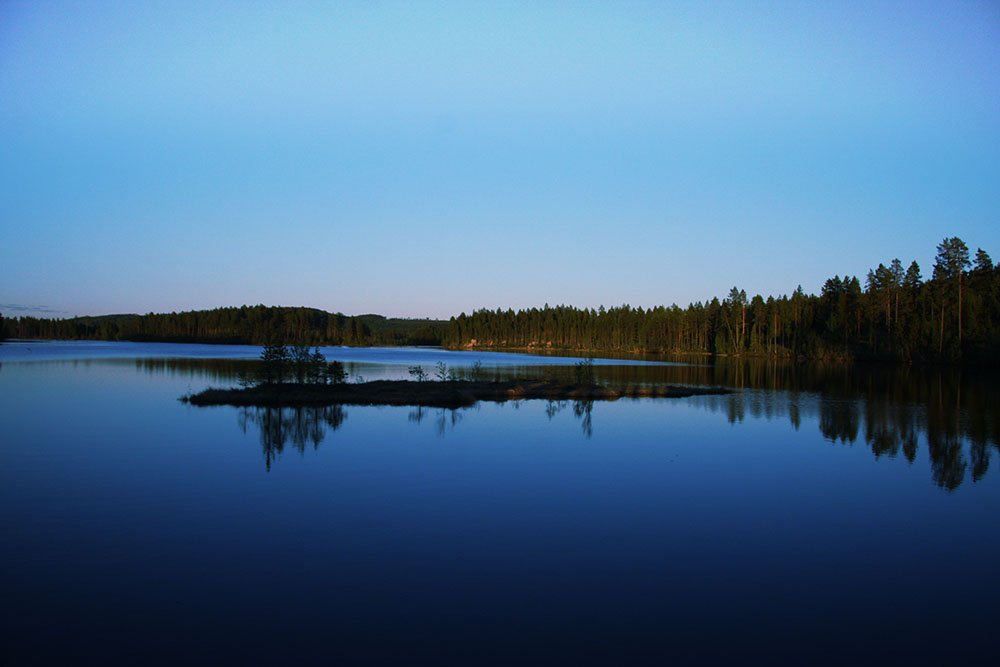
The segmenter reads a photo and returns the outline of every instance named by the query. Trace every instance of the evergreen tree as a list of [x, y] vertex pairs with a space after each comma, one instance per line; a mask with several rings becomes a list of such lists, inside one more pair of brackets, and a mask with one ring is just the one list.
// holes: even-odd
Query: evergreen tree
[[334, 360], [329, 363], [326, 370], [326, 377], [328, 382], [332, 384], [337, 384], [345, 382], [347, 378], [347, 373], [342, 362]]
[[310, 356], [308, 370], [308, 382], [312, 384], [320, 384], [328, 381], [327, 372], [328, 368], [325, 356], [320, 351], [318, 345]]
[[[800, 284], [790, 295], [761, 297], [733, 287], [721, 303], [719, 296], [681, 308], [676, 305], [646, 309], [628, 305], [579, 309], [563, 305], [521, 310], [481, 309], [440, 322], [425, 320], [392, 320], [376, 315], [347, 316], [308, 308], [280, 308], [261, 305], [177, 313], [48, 319], [30, 317], [0, 318], [0, 335], [16, 338], [86, 339], [267, 344], [261, 378], [267, 381], [316, 381], [317, 351], [308, 352], [315, 345], [431, 344], [441, 342], [450, 347], [550, 347], [568, 350], [755, 355], [819, 358], [826, 356], [911, 360], [916, 361], [947, 358], [999, 362], [1000, 358], [1000, 272], [984, 249], [977, 249], [971, 271], [968, 250], [961, 238], [946, 238], [939, 246], [932, 279], [924, 282], [917, 262], [905, 266], [897, 258], [868, 272], [864, 293], [856, 277], [836, 275], [825, 283], [819, 295], [807, 294]], [[294, 355], [275, 341], [287, 336], [300, 342], [301, 350]]]
[[299, 344], [292, 346], [290, 353], [290, 358], [294, 382], [302, 384], [305, 383], [310, 374], [310, 369], [312, 365], [313, 357], [309, 350], [308, 346]]
[[981, 248], [977, 248], [977, 252], [975, 258], [974, 271], [980, 272], [986, 274], [990, 273], [995, 269], [990, 255]]
[[918, 290], [922, 284], [922, 279], [919, 265], [916, 261], [912, 261], [906, 272], [903, 282], [904, 287], [909, 290]]
[[286, 347], [279, 342], [272, 342], [264, 345], [260, 356], [262, 371], [262, 381], [265, 383], [280, 383], [284, 382], [290, 357], [289, 353]]
[[945, 238], [937, 247], [937, 254], [934, 269], [934, 279], [942, 283], [941, 319], [942, 329], [940, 346], [943, 346], [943, 326], [945, 306], [946, 302], [954, 299], [953, 295], [957, 293], [958, 346], [960, 355], [962, 340], [962, 290], [963, 274], [970, 264], [969, 259], [969, 252], [965, 243], [959, 237]]

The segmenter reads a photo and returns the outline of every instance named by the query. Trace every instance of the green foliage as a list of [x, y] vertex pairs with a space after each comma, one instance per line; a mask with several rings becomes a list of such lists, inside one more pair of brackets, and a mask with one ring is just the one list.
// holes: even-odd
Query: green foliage
[[328, 368], [327, 362], [325, 357], [316, 346], [313, 352], [310, 356], [308, 363], [307, 382], [314, 384], [322, 384], [329, 381]]
[[242, 388], [247, 388], [255, 386], [260, 382], [256, 373], [249, 372], [245, 369], [242, 369], [237, 372], [237, 384]]
[[560, 306], [520, 310], [480, 310], [452, 318], [443, 339], [446, 348], [550, 349], [663, 354], [723, 354], [795, 358], [921, 361], [956, 360], [1000, 362], [1000, 271], [984, 251], [977, 252], [974, 268], [969, 272], [968, 250], [960, 238], [943, 240], [933, 278], [924, 283], [918, 263], [905, 264], [897, 258], [870, 271], [863, 287], [857, 276], [836, 276], [825, 282], [819, 295], [806, 294], [800, 285], [789, 295], [749, 298], [745, 291], [733, 286], [726, 298], [693, 303], [684, 308], [660, 306], [646, 310], [629, 306], [589, 309]]
[[449, 376], [447, 366], [444, 362], [440, 361], [435, 364], [435, 376], [438, 381], [445, 381], [449, 379]]
[[292, 373], [293, 378], [295, 382], [301, 384], [305, 383], [310, 376], [313, 364], [313, 358], [307, 345], [293, 345], [290, 349], [290, 354]]
[[269, 343], [264, 346], [260, 356], [259, 370], [255, 375], [241, 371], [238, 377], [238, 383], [245, 387], [261, 383], [282, 383], [288, 380], [302, 384], [311, 384], [340, 383], [346, 380], [347, 374], [342, 363], [338, 361], [327, 362], [319, 347], [315, 347], [311, 353], [305, 345], [296, 345], [288, 347], [280, 343]]
[[339, 361], [331, 361], [327, 367], [326, 374], [327, 381], [332, 384], [338, 384], [343, 383], [347, 380], [348, 374], [344, 367], [343, 363]]
[[418, 382], [422, 382], [426, 380], [428, 376], [425, 370], [419, 365], [417, 365], [408, 367], [408, 372], [410, 376], [415, 378]]
[[261, 366], [260, 381], [264, 383], [280, 383], [284, 382], [287, 374], [290, 360], [290, 355], [288, 349], [281, 343], [269, 343], [264, 345], [260, 356]]
[[594, 357], [589, 357], [576, 363], [574, 369], [575, 380], [577, 385], [590, 386], [594, 385]]
[[448, 322], [426, 319], [414, 320], [386, 318], [378, 315], [347, 316], [311, 308], [244, 306], [201, 311], [138, 315], [133, 314], [61, 319], [20, 318], [14, 321], [17, 329], [10, 334], [29, 338], [122, 340], [134, 341], [238, 344], [263, 344], [277, 338], [297, 341], [303, 345], [437, 345]]
[[[986, 252], [979, 248], [972, 263], [964, 240], [951, 236], [938, 245], [932, 277], [925, 282], [915, 261], [904, 272], [898, 258], [869, 271], [863, 288], [856, 276], [836, 276], [825, 282], [818, 297], [798, 287], [789, 295], [748, 298], [746, 291], [734, 286], [725, 299], [713, 298], [681, 308], [675, 304], [645, 309], [628, 306], [592, 309], [560, 306], [520, 310], [481, 310], [453, 317], [450, 321], [390, 319], [377, 315], [347, 316], [315, 309], [253, 306], [178, 313], [49, 319], [26, 317], [0, 319], [0, 334], [15, 338], [86, 339], [264, 344], [281, 339], [297, 341], [301, 347], [321, 345], [440, 344], [454, 348], [527, 348], [626, 353], [728, 355], [803, 358], [842, 358], [914, 361], [971, 361], [1000, 362], [1000, 271]], [[311, 364], [293, 352], [290, 359], [269, 358], [267, 376], [278, 382], [290, 378], [316, 381]], [[472, 376], [483, 378], [481, 368]]]
[[974, 271], [984, 274], [988, 274], [994, 270], [994, 266], [991, 258], [989, 254], [985, 252], [982, 248], [978, 248], [975, 258]]
[[965, 243], [959, 237], [945, 238], [937, 247], [937, 255], [935, 260], [934, 275], [935, 279], [950, 280], [958, 280], [969, 265], [969, 252]]

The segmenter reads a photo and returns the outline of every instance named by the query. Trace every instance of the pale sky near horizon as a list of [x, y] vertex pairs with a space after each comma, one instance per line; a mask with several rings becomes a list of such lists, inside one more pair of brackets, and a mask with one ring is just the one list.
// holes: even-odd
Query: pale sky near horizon
[[163, 312], [249, 304], [309, 306], [352, 314], [445, 318], [482, 307], [666, 305], [725, 297], [732, 285], [767, 296], [791, 293], [798, 284], [813, 294], [833, 275], [863, 275], [880, 262], [917, 260], [929, 277], [937, 243], [954, 235], [1000, 260], [1000, 2], [988, 1], [663, 3], [187, 2], [0, 2], [0, 310], [5, 316]]

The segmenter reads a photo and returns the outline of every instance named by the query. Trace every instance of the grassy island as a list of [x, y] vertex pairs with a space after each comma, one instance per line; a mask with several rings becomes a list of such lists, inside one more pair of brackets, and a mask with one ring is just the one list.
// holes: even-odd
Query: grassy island
[[564, 400], [614, 400], [625, 397], [675, 398], [696, 395], [732, 393], [730, 389], [705, 387], [661, 386], [634, 386], [615, 388], [596, 385], [564, 384], [537, 380], [475, 381], [466, 380], [431, 382], [383, 380], [352, 384], [321, 384], [267, 383], [252, 387], [229, 389], [209, 389], [181, 399], [196, 406], [217, 405], [273, 407], [282, 406], [322, 406], [339, 404], [362, 405], [399, 405], [455, 408], [472, 405], [481, 400], [497, 402], [531, 399]]

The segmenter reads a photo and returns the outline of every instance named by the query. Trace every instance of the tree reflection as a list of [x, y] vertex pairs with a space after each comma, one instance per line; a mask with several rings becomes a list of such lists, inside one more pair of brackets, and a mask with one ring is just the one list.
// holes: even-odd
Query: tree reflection
[[788, 414], [789, 420], [794, 429], [798, 431], [801, 424], [801, 416], [799, 410], [799, 406], [797, 401], [789, 402], [788, 409]]
[[592, 413], [594, 400], [583, 400], [581, 401], [574, 401], [573, 409], [574, 416], [581, 419], [581, 425], [583, 432], [588, 439], [593, 435]]
[[980, 440], [974, 440], [970, 444], [969, 455], [972, 465], [972, 473], [974, 481], [980, 481], [985, 474], [989, 466], [989, 452], [986, 441]]
[[733, 394], [725, 396], [727, 418], [730, 423], [743, 422], [745, 415], [745, 410], [746, 396], [742, 394]]
[[238, 359], [171, 357], [165, 358], [141, 358], [132, 360], [126, 359], [107, 361], [134, 364], [137, 369], [149, 375], [178, 375], [224, 383], [231, 382], [235, 383], [241, 375], [253, 374], [261, 365], [258, 359]]
[[410, 411], [408, 415], [408, 420], [415, 423], [420, 424], [424, 419], [429, 412], [429, 409], [422, 406], [417, 406], [414, 410]]
[[[463, 420], [465, 408], [452, 409], [444, 408], [430, 408], [418, 406], [409, 411], [407, 417], [408, 421], [419, 424], [429, 417], [434, 416], [432, 421], [436, 434], [442, 438], [449, 430], [453, 430]], [[593, 421], [592, 417], [594, 400], [578, 400], [572, 402], [572, 412], [575, 418], [581, 420], [581, 427], [586, 437], [590, 438], [593, 434]], [[545, 415], [550, 420], [570, 405], [570, 401], [564, 400], [552, 400], [546, 402]], [[501, 407], [508, 406], [516, 410], [520, 409], [522, 401], [510, 401], [497, 404]]]
[[822, 434], [830, 440], [853, 444], [858, 435], [860, 423], [859, 407], [856, 401], [836, 400], [821, 400], [821, 411], [819, 425]]
[[450, 423], [452, 430], [462, 418], [462, 413], [456, 409], [439, 408], [436, 423], [438, 436], [442, 438], [445, 434], [447, 426]]
[[545, 410], [546, 415], [550, 421], [569, 404], [567, 400], [548, 400]]
[[429, 408], [421, 406], [417, 406], [408, 413], [408, 420], [413, 423], [420, 424], [433, 412], [435, 414], [434, 423], [437, 435], [442, 438], [445, 434], [450, 423], [452, 431], [463, 418], [462, 409], [437, 408]]
[[823, 436], [834, 442], [851, 445], [862, 439], [877, 459], [901, 457], [912, 463], [916, 459], [920, 442], [924, 442], [930, 459], [933, 481], [946, 490], [956, 490], [969, 475], [975, 483], [985, 476], [995, 450], [1000, 449], [1000, 395], [996, 390], [995, 376], [989, 373], [977, 374], [966, 369], [944, 368], [925, 369], [874, 367], [797, 368], [758, 376], [750, 363], [739, 373], [718, 368], [696, 371], [720, 384], [732, 386], [735, 381], [780, 391], [757, 391], [750, 389], [723, 397], [706, 397], [697, 402], [715, 412], [723, 412], [729, 422], [743, 421], [747, 413], [756, 418], [772, 419], [784, 414], [797, 430], [804, 418], [814, 418]]
[[284, 449], [289, 442], [302, 455], [310, 442], [315, 450], [323, 440], [328, 429], [332, 431], [339, 428], [348, 415], [342, 405], [322, 407], [245, 407], [240, 409], [239, 416], [240, 427], [245, 434], [251, 425], [259, 428], [261, 445], [263, 450], [267, 471]]
[[903, 441], [903, 453], [907, 460], [911, 463], [915, 460], [917, 449], [917, 436], [915, 432], [910, 431]]
[[[971, 368], [804, 363], [794, 364], [771, 360], [738, 359], [710, 362], [700, 359], [677, 359], [686, 365], [594, 365], [595, 381], [609, 386], [706, 385], [742, 389], [735, 394], [699, 397], [691, 402], [722, 414], [731, 424], [751, 419], [785, 419], [797, 430], [814, 421], [825, 438], [844, 445], [864, 444], [876, 459], [902, 458], [914, 463], [922, 446], [930, 460], [933, 481], [945, 489], [956, 489], [968, 478], [977, 483], [985, 477], [1000, 445], [1000, 391], [996, 371]], [[302, 451], [310, 443], [317, 446], [325, 431], [325, 419], [287, 411], [283, 414], [255, 416], [273, 455], [290, 442]], [[257, 361], [168, 358], [164, 359], [122, 360], [150, 373], [188, 374], [220, 382], [232, 381]], [[420, 425], [427, 418], [440, 436], [456, 427], [462, 413], [432, 408], [411, 408], [407, 418]], [[571, 406], [587, 438], [593, 435], [592, 403], [549, 401], [544, 404], [544, 415], [549, 421]], [[571, 372], [570, 366], [512, 366], [496, 367], [494, 377], [554, 377]], [[519, 409], [520, 401], [499, 404], [503, 409]]]
[[955, 433], [928, 433], [928, 446], [930, 454], [933, 479], [938, 485], [951, 490], [958, 488], [964, 479], [967, 464], [963, 455], [963, 450], [961, 442]]

